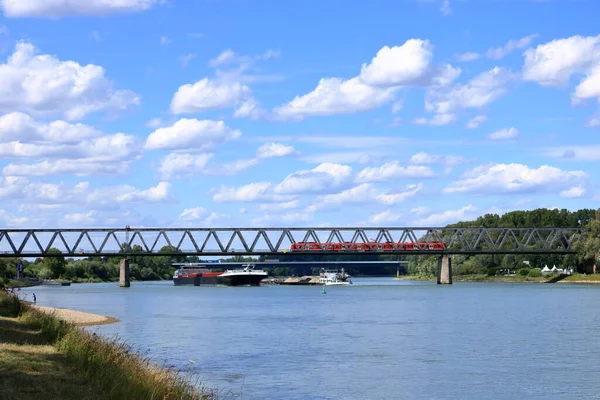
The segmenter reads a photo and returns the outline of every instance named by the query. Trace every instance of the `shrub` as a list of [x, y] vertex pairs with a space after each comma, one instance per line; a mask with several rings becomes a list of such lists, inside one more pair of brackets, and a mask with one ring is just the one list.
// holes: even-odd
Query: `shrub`
[[541, 277], [542, 275], [541, 271], [539, 269], [535, 268], [533, 269], [531, 269], [528, 274], [529, 277]]
[[530, 270], [527, 268], [521, 268], [523, 269], [519, 269], [517, 273], [518, 273], [518, 275], [522, 276], [526, 276], [528, 275]]

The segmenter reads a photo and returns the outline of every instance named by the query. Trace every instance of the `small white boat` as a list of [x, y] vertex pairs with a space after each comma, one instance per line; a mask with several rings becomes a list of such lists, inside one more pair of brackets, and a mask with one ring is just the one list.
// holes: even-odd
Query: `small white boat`
[[347, 286], [352, 284], [352, 282], [349, 278], [351, 277], [346, 274], [342, 267], [341, 272], [337, 270], [328, 270], [322, 269], [320, 273], [319, 280], [319, 284], [327, 286]]

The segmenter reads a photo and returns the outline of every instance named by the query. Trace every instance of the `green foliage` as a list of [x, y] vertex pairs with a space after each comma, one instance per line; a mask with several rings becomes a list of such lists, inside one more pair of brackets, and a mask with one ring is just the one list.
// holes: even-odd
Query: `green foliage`
[[586, 231], [586, 235], [583, 241], [579, 242], [574, 245], [574, 249], [577, 251], [578, 261], [585, 266], [594, 265], [592, 264], [600, 265], [600, 209], [596, 211], [595, 216], [589, 220], [589, 222], [585, 225]]
[[522, 268], [518, 270], [517, 274], [521, 276], [528, 276], [528, 275], [530, 271], [528, 268]]
[[532, 268], [534, 269], [530, 269], [528, 275], [530, 277], [541, 277], [542, 275], [541, 270], [540, 270], [536, 268]]
[[65, 271], [66, 261], [60, 250], [55, 248], [50, 248], [47, 254], [51, 254], [54, 256], [48, 256], [44, 258], [44, 264], [51, 272], [51, 278], [58, 278], [63, 275]]

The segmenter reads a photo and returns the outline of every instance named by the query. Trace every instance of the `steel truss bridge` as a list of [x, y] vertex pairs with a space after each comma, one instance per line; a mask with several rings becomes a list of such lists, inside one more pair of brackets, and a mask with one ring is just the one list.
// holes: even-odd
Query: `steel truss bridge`
[[[572, 245], [583, 238], [584, 230], [580, 228], [418, 228], [395, 227], [378, 228], [370, 227], [310, 228], [133, 228], [126, 226], [125, 228], [79, 229], [0, 229], [0, 257], [43, 257], [52, 255], [52, 248], [60, 250], [64, 256], [77, 257], [131, 255], [166, 256], [217, 256], [250, 255], [280, 256], [286, 254], [312, 255], [321, 254], [394, 254], [417, 255], [435, 254], [439, 255], [462, 254], [531, 254], [540, 253], [567, 254], [573, 252]], [[318, 243], [310, 249], [302, 247], [292, 251], [292, 243]], [[369, 243], [371, 248], [358, 250], [355, 243]]]

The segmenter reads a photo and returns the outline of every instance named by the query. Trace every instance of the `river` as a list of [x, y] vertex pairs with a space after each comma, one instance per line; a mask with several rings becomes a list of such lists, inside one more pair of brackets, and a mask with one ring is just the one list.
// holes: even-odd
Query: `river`
[[131, 288], [122, 289], [116, 284], [74, 284], [69, 287], [46, 286], [30, 288], [26, 292], [36, 292], [39, 305], [67, 308], [117, 317], [120, 323], [88, 328], [110, 337], [117, 335], [158, 362], [201, 377], [205, 383], [226, 392], [242, 393], [243, 399], [514, 399], [587, 399], [600, 397], [600, 355], [595, 346], [600, 330], [600, 285], [499, 283], [456, 283], [450, 286], [439, 286], [430, 282], [398, 281], [391, 278], [356, 278], [351, 287], [328, 287], [325, 295], [319, 287], [262, 286], [256, 287], [174, 287], [172, 282], [133, 282]]

